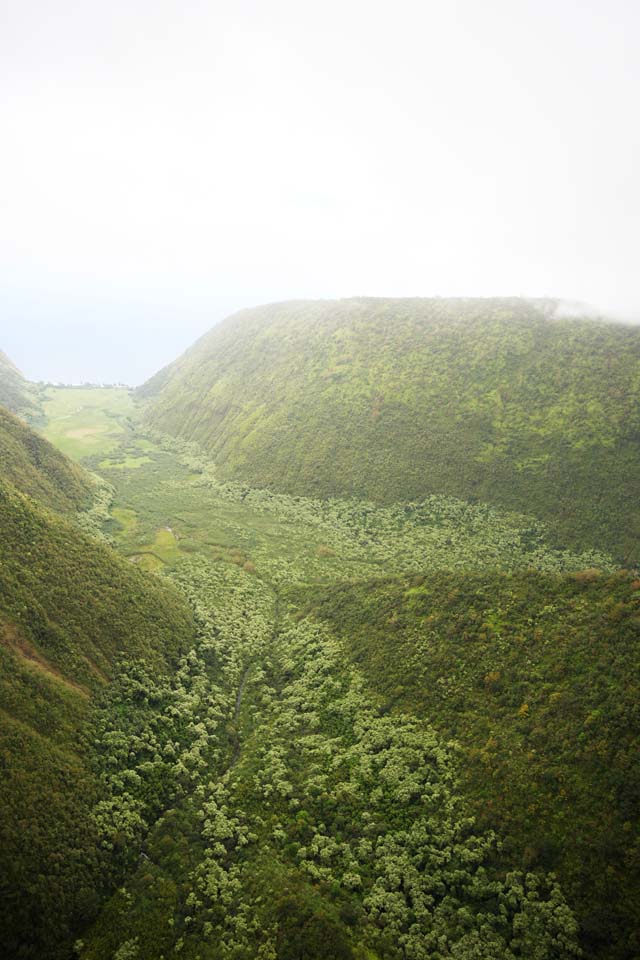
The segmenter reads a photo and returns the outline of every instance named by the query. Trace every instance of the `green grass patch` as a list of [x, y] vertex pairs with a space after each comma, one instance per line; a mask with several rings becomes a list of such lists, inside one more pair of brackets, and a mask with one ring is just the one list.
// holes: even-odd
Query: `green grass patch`
[[[181, 557], [178, 542], [173, 532], [168, 528], [162, 528], [156, 532], [155, 538], [151, 542], [142, 544], [139, 549], [128, 555], [130, 559], [143, 569], [156, 572], [166, 564], [173, 564]], [[122, 513], [133, 513], [133, 511], [118, 511]]]
[[137, 515], [135, 511], [127, 508], [114, 507], [112, 511], [112, 516], [118, 525], [116, 532], [116, 536], [124, 537], [130, 534], [135, 529], [137, 522]]
[[110, 470], [115, 469], [124, 470], [137, 469], [147, 463], [152, 462], [152, 458], [148, 456], [141, 456], [137, 457], [127, 457], [122, 460], [110, 459], [104, 459], [100, 461], [99, 466], [101, 470]]
[[43, 402], [44, 415], [46, 422], [42, 432], [50, 441], [72, 459], [79, 460], [89, 456], [107, 454], [117, 448], [126, 435], [128, 428], [127, 420], [134, 413], [134, 406], [130, 390], [124, 388], [47, 388]]

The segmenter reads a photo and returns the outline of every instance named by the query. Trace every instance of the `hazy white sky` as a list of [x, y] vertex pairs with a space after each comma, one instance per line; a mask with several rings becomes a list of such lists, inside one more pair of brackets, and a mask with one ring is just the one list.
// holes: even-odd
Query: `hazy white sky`
[[208, 0], [0, 0], [0, 344], [32, 378], [140, 381], [235, 308], [279, 299], [360, 295], [555, 295], [640, 314], [638, 267], [640, 208], [640, 3], [636, 0], [315, 0]]

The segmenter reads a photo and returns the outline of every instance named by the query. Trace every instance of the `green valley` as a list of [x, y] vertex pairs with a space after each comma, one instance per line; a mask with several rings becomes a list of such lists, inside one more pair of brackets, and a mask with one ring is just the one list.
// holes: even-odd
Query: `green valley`
[[44, 392], [42, 405], [45, 422], [43, 430], [45, 436], [68, 456], [77, 460], [89, 455], [108, 453], [119, 445], [127, 430], [127, 422], [133, 409], [130, 391], [124, 388], [74, 387], [65, 389], [49, 388]]
[[601, 321], [559, 319], [549, 301], [356, 301], [264, 307], [228, 320], [142, 389], [47, 387], [41, 395], [46, 441], [8, 413], [0, 420], [2, 557], [3, 759], [10, 776], [2, 793], [7, 912], [1, 924], [11, 957], [94, 960], [445, 960], [570, 960], [633, 960], [640, 950], [636, 920], [640, 908], [639, 595], [635, 489], [638, 332]]
[[0, 960], [640, 960], [640, 291], [637, 248], [640, 217], [640, 2], [386, 2], [100, 2], [9, 0], [0, 9], [0, 759]]

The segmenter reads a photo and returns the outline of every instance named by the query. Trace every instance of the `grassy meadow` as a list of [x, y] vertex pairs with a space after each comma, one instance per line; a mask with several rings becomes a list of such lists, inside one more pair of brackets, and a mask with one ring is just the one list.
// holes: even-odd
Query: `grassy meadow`
[[119, 446], [128, 430], [128, 421], [134, 409], [131, 393], [127, 388], [48, 388], [44, 393], [42, 405], [45, 424], [42, 430], [47, 439], [72, 459], [79, 461], [86, 457], [110, 453]]

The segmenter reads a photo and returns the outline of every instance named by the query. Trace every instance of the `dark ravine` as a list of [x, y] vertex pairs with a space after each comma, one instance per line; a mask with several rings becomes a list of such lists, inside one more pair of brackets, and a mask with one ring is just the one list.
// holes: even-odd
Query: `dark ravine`
[[234, 715], [236, 720], [238, 719], [240, 712], [244, 690], [247, 678], [251, 668], [249, 665], [243, 673], [240, 682], [236, 698]]

